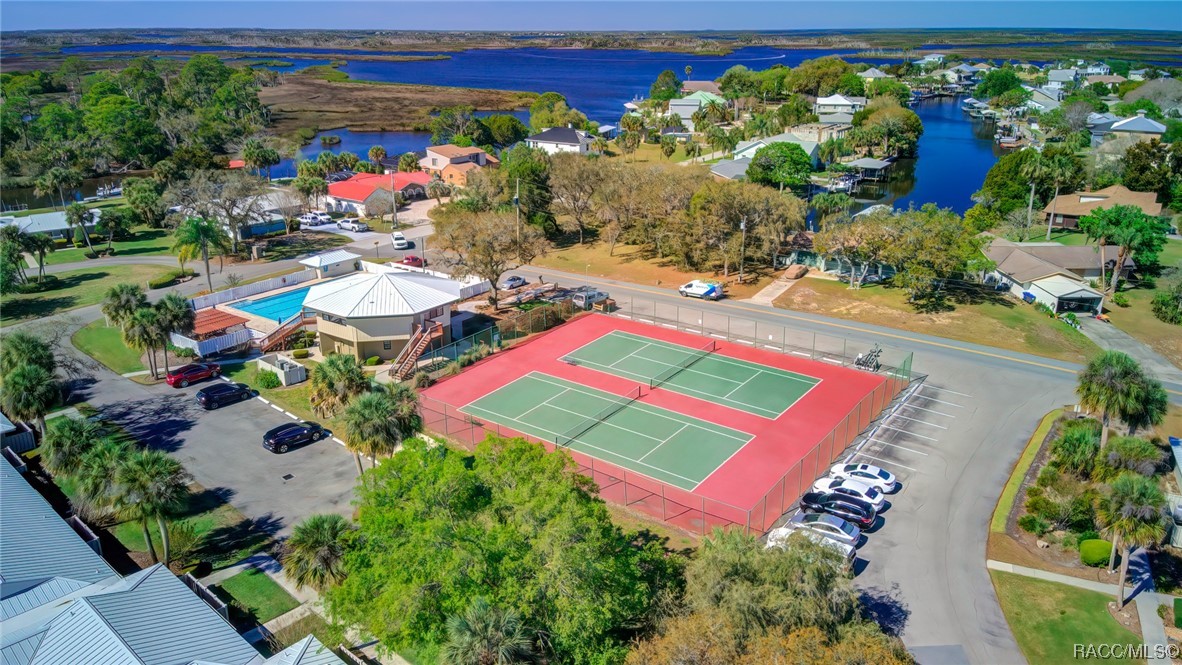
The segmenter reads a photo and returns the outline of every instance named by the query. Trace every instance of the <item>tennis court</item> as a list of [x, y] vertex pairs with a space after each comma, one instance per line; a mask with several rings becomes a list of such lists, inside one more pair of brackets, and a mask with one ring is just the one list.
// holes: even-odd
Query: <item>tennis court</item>
[[627, 395], [617, 395], [535, 371], [531, 372], [459, 409], [468, 415], [503, 424], [525, 434], [596, 457], [685, 490], [692, 490], [752, 439], [752, 435], [658, 407], [635, 402], [644, 388], [638, 386]]
[[715, 354], [716, 342], [710, 341], [696, 348], [615, 330], [565, 355], [562, 360], [567, 363], [586, 367], [709, 401], [767, 418], [776, 419], [819, 383], [820, 379], [789, 371]]

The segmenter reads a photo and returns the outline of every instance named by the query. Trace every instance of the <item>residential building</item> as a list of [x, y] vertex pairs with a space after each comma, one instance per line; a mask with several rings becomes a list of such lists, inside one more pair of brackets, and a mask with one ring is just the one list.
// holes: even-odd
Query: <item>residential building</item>
[[801, 139], [822, 143], [830, 139], [842, 139], [852, 129], [852, 125], [847, 123], [826, 123], [818, 122], [798, 125], [791, 128], [791, 133]]
[[1079, 81], [1080, 74], [1078, 70], [1074, 69], [1052, 69], [1047, 72], [1048, 82], [1044, 87], [1049, 88], [1056, 88], [1058, 89], [1072, 87]]
[[1135, 116], [1117, 121], [1110, 126], [1109, 131], [1116, 134], [1132, 135], [1143, 141], [1155, 139], [1160, 139], [1168, 128], [1162, 123], [1147, 117], [1145, 110], [1139, 110]]
[[726, 104], [726, 100], [718, 94], [707, 91], [699, 90], [679, 99], [669, 100], [668, 114], [680, 118], [684, 126], [691, 131], [696, 131], [694, 127], [692, 117], [694, 113], [710, 104]]
[[926, 55], [915, 63], [922, 66], [932, 66], [942, 64], [945, 59], [945, 55], [938, 53], [932, 53]]
[[4, 581], [0, 597], [0, 661], [7, 665], [32, 665], [36, 663], [97, 663], [156, 664], [213, 663], [224, 665], [343, 665], [342, 661], [311, 636], [300, 642], [298, 655], [286, 650], [287, 657], [264, 658], [226, 621], [226, 607], [191, 577], [182, 582], [161, 563], [122, 578], [97, 553], [97, 538], [77, 517], [65, 522], [6, 458], [0, 461], [0, 493], [5, 503], [0, 515], [0, 580]]
[[[1102, 311], [1104, 295], [1089, 285], [1089, 281], [1101, 278], [1101, 274], [1110, 275], [1115, 266], [1118, 247], [1109, 245], [1100, 250], [1087, 246], [1068, 246], [1047, 242], [1016, 243], [996, 237], [982, 252], [997, 266], [986, 279], [1008, 288], [1014, 296], [1043, 303], [1057, 313], [1079, 311], [1098, 314]], [[1130, 258], [1120, 270], [1127, 275], [1134, 266]]]
[[707, 92], [717, 96], [721, 97], [722, 93], [720, 86], [714, 80], [706, 80], [702, 81], [684, 81], [682, 85], [682, 93], [687, 95], [697, 92]]
[[893, 79], [894, 77], [882, 71], [875, 67], [870, 68], [857, 74], [861, 78], [862, 78], [868, 82], [879, 79]]
[[556, 127], [547, 129], [526, 139], [526, 145], [531, 148], [542, 150], [548, 154], [554, 154], [562, 152], [575, 152], [581, 154], [589, 153], [593, 137], [587, 132], [568, 127]]
[[[44, 213], [36, 213], [20, 217], [12, 216], [0, 216], [0, 226], [15, 226], [25, 233], [32, 234], [45, 234], [55, 239], [71, 240], [74, 235], [74, 229], [70, 227], [66, 220], [66, 215], [64, 211], [53, 211]], [[102, 209], [92, 209], [91, 222], [84, 225], [87, 233], [93, 233], [96, 224], [101, 217]]]
[[1109, 208], [1116, 205], [1129, 205], [1138, 207], [1149, 216], [1160, 216], [1163, 206], [1157, 202], [1157, 195], [1152, 192], [1135, 192], [1121, 185], [1115, 185], [1092, 192], [1077, 192], [1066, 194], [1061, 194], [1050, 202], [1043, 210], [1043, 222], [1051, 220], [1052, 210], [1055, 218], [1050, 223], [1057, 228], [1077, 228], [1079, 219], [1096, 211]]
[[1128, 74], [1128, 79], [1134, 81], [1140, 81], [1149, 80], [1155, 78], [1162, 78], [1167, 79], [1172, 77], [1168, 71], [1155, 68], [1140, 68], [1142, 69], [1130, 70]]
[[1087, 64], [1083, 71], [1085, 76], [1093, 76], [1098, 75], [1103, 76], [1110, 75], [1112, 72], [1110, 66], [1101, 62], [1097, 62], [1095, 63]]
[[853, 118], [853, 113], [836, 113], [818, 114], [818, 123], [825, 125], [851, 125]]
[[976, 67], [961, 62], [953, 67], [936, 72], [936, 75], [941, 76], [949, 83], [954, 83], [961, 84], [974, 82], [979, 77], [979, 71]]
[[362, 360], [375, 356], [388, 360], [395, 359], [417, 331], [439, 327], [441, 343], [446, 344], [450, 338], [451, 305], [461, 299], [463, 285], [456, 281], [420, 272], [362, 272], [315, 285], [309, 289], [303, 303], [304, 310], [315, 314], [322, 353], [346, 353]]
[[1062, 93], [1062, 89], [1050, 89], [1027, 86], [1021, 86], [1030, 93], [1030, 99], [1025, 103], [1026, 108], [1044, 113], [1058, 109], [1061, 105]]
[[986, 73], [996, 68], [988, 63], [982, 62], [973, 63], [973, 67], [975, 67], [978, 71], [982, 73]]
[[809, 157], [814, 168], [818, 167], [820, 162], [819, 153], [819, 143], [813, 140], [805, 139], [792, 132], [786, 132], [774, 136], [741, 142], [734, 149], [734, 158], [752, 158], [762, 148], [777, 143], [793, 143], [800, 146]]
[[1117, 85], [1128, 80], [1124, 76], [1109, 74], [1105, 75], [1097, 74], [1087, 76], [1085, 80], [1088, 85], [1099, 83], [1107, 85]]
[[447, 144], [448, 145], [431, 146], [426, 149], [424, 157], [419, 160], [421, 170], [431, 175], [436, 175], [449, 184], [461, 187], [466, 186], [468, 175], [472, 172], [481, 168], [499, 166], [499, 160], [478, 147], [463, 147]]
[[320, 278], [330, 278], [352, 273], [358, 269], [358, 261], [362, 256], [341, 248], [309, 257], [300, 261], [300, 264], [315, 270]]
[[722, 160], [716, 163], [711, 166], [711, 174], [717, 180], [744, 180], [747, 168], [752, 160], [748, 157], [729, 160]]
[[835, 94], [827, 97], [821, 97], [817, 99], [814, 105], [814, 113], [820, 116], [837, 113], [852, 114], [865, 108], [867, 101], [865, 97], [847, 96], [839, 94]]
[[358, 173], [345, 180], [329, 184], [326, 200], [328, 209], [357, 215], [363, 217], [370, 217], [389, 212], [392, 191], [396, 191], [406, 200], [425, 197], [427, 185], [431, 178], [430, 174], [423, 171], [415, 172], [398, 172], [387, 174]]

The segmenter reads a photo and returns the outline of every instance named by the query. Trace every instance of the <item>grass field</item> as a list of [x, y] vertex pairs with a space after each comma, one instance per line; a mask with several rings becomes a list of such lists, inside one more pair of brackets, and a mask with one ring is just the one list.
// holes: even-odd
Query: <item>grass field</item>
[[72, 342], [77, 348], [118, 374], [124, 374], [148, 369], [142, 363], [140, 352], [129, 348], [124, 343], [118, 326], [107, 326], [105, 320], [100, 318], [78, 330], [72, 337]]
[[299, 603], [277, 583], [260, 570], [252, 568], [235, 575], [214, 586], [213, 590], [224, 602], [231, 603], [234, 611], [244, 614], [241, 618], [252, 623], [263, 624], [298, 607]]
[[[152, 229], [148, 227], [137, 227], [131, 231], [135, 234], [131, 240], [116, 240], [112, 246], [117, 256], [156, 256], [171, 255], [172, 237], [166, 229]], [[85, 254], [88, 250], [84, 248], [77, 249], [72, 247], [61, 249], [46, 256], [46, 265], [58, 265], [75, 262], [100, 261], [102, 259], [87, 259]], [[94, 248], [99, 251], [104, 251], [107, 246], [105, 239], [101, 242], [92, 237]]]
[[[659, 144], [651, 143], [643, 143], [638, 146], [637, 150], [628, 155], [624, 155], [616, 144], [612, 141], [609, 145], [607, 156], [611, 158], [623, 160], [632, 163], [674, 163], [686, 161], [689, 157], [685, 154], [685, 145], [679, 142], [674, 153], [668, 158], [663, 155]], [[703, 149], [706, 153], [711, 150], [708, 146], [703, 145]]]
[[[1016, 640], [1028, 662], [1049, 665], [1079, 663], [1073, 656], [1074, 645], [1137, 644], [1143, 639], [1121, 626], [1111, 617], [1106, 608], [1111, 598], [1106, 594], [1004, 572], [990, 571], [1000, 604]], [[1110, 659], [1106, 663], [1132, 663], [1141, 661]]]
[[44, 317], [60, 312], [99, 303], [107, 290], [116, 283], [126, 282], [146, 286], [147, 281], [164, 274], [170, 270], [161, 266], [139, 265], [108, 265], [64, 272], [56, 275], [57, 281], [49, 284], [55, 288], [43, 292], [9, 295], [0, 300], [0, 327], [28, 319]]
[[1099, 351], [1098, 347], [1079, 332], [1036, 311], [1033, 307], [999, 296], [979, 302], [956, 304], [953, 311], [930, 313], [917, 313], [906, 301], [904, 290], [873, 286], [852, 290], [838, 281], [817, 278], [800, 281], [774, 301], [777, 307], [821, 314], [975, 343], [986, 343], [1003, 348], [1074, 362], [1082, 362]]
[[737, 284], [737, 270], [733, 270], [729, 277], [723, 278], [721, 274], [688, 272], [679, 269], [664, 259], [646, 257], [640, 247], [618, 244], [610, 257], [607, 243], [601, 241], [560, 247], [545, 256], [534, 259], [533, 264], [577, 274], [583, 274], [646, 285], [672, 288], [694, 279], [717, 279], [726, 281], [726, 292], [729, 297], [735, 299], [750, 297], [772, 281], [774, 275], [764, 267], [756, 271], [753, 266], [748, 266], [745, 284]]
[[350, 238], [332, 233], [311, 231], [305, 231], [289, 236], [280, 236], [269, 240], [264, 259], [272, 262], [296, 258], [307, 254], [321, 252], [342, 246], [351, 242]]

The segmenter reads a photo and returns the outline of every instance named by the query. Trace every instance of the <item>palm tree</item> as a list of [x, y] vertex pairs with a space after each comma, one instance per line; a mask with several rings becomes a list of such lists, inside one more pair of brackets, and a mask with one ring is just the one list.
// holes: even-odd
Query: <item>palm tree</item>
[[702, 151], [702, 147], [701, 144], [693, 140], [688, 140], [684, 148], [687, 158], [692, 160], [700, 156]]
[[301, 589], [309, 587], [321, 592], [342, 582], [346, 576], [343, 560], [345, 549], [345, 536], [353, 528], [345, 518], [336, 514], [317, 514], [309, 517], [295, 526], [291, 536], [285, 543], [285, 553], [282, 558], [285, 571], [289, 578]]
[[129, 519], [135, 519], [140, 522], [143, 536], [153, 563], [158, 561], [152, 542], [148, 521], [155, 519], [161, 535], [163, 559], [167, 566], [170, 558], [170, 545], [165, 516], [182, 505], [188, 494], [189, 476], [180, 463], [162, 451], [146, 449], [133, 452], [116, 471], [112, 504], [119, 513]]
[[1124, 472], [1111, 483], [1108, 493], [1097, 501], [1096, 514], [1105, 534], [1112, 539], [1112, 553], [1110, 557], [1109, 570], [1113, 568], [1113, 559], [1118, 545], [1122, 547], [1121, 569], [1118, 585], [1117, 601], [1122, 609], [1125, 603], [1124, 590], [1127, 576], [1128, 560], [1133, 550], [1159, 542], [1165, 535], [1165, 524], [1164, 515], [1166, 500], [1154, 479], [1130, 472]]
[[94, 442], [89, 450], [78, 459], [74, 474], [78, 482], [77, 488], [82, 499], [96, 506], [110, 506], [115, 496], [115, 480], [118, 470], [128, 458], [133, 449], [127, 442], [109, 438], [103, 438]]
[[91, 421], [67, 417], [59, 417], [54, 419], [52, 424], [44, 434], [41, 446], [41, 462], [45, 469], [55, 475], [69, 475], [79, 470], [82, 459], [91, 452], [102, 438], [103, 432], [99, 425]]
[[436, 175], [433, 175], [429, 181], [426, 188], [427, 195], [436, 199], [437, 203], [441, 203], [442, 197], [451, 195], [451, 187]]
[[165, 374], [169, 373], [168, 356], [168, 339], [171, 332], [186, 336], [190, 335], [194, 329], [195, 319], [195, 313], [186, 299], [178, 293], [174, 291], [165, 295], [155, 306], [163, 333], [164, 341], [164, 352]]
[[691, 114], [690, 119], [696, 132], [704, 132], [707, 130], [710, 123], [710, 118], [705, 109], [700, 108]]
[[53, 253], [56, 249], [56, 245], [51, 237], [42, 233], [33, 233], [29, 234], [22, 234], [22, 243], [23, 249], [36, 257], [38, 265], [38, 280], [39, 284], [43, 280], [45, 260], [48, 253]]
[[347, 445], [354, 455], [359, 476], [363, 473], [361, 458], [363, 454], [371, 457], [373, 466], [377, 466], [377, 457], [382, 454], [392, 454], [403, 438], [394, 417], [395, 405], [390, 396], [383, 392], [364, 393], [348, 404], [344, 412]]
[[380, 145], [373, 145], [368, 151], [368, 156], [371, 163], [372, 163], [380, 169], [381, 165], [381, 160], [385, 158], [387, 154], [385, 148]]
[[90, 234], [85, 225], [91, 224], [93, 220], [93, 212], [83, 204], [79, 203], [71, 203], [65, 210], [66, 221], [70, 229], [76, 229], [75, 233], [80, 232], [90, 253], [93, 254], [94, 250], [90, 238]]
[[1123, 352], [1109, 350], [1102, 352], [1091, 360], [1078, 376], [1076, 392], [1080, 399], [1080, 405], [1091, 411], [1098, 411], [1101, 416], [1101, 451], [1107, 445], [1110, 417], [1127, 412], [1137, 412], [1145, 388], [1144, 373], [1138, 362]]
[[26, 364], [40, 366], [50, 373], [55, 372], [57, 365], [52, 349], [44, 340], [22, 330], [4, 335], [0, 349], [0, 377], [6, 375], [19, 366]]
[[1027, 179], [1030, 185], [1030, 189], [1028, 197], [1027, 226], [1029, 227], [1033, 225], [1033, 207], [1034, 195], [1037, 184], [1044, 176], [1044, 164], [1041, 152], [1032, 149], [1030, 152], [1032, 156], [1027, 157], [1020, 170], [1020, 174]]
[[53, 167], [34, 181], [34, 193], [38, 196], [47, 196], [56, 192], [63, 207], [65, 207], [64, 194], [65, 189], [74, 190], [82, 185], [82, 175], [77, 170], [58, 167]]
[[401, 438], [406, 439], [412, 437], [422, 430], [422, 421], [419, 406], [418, 392], [408, 384], [402, 383], [390, 383], [385, 388], [393, 404], [393, 417]]
[[344, 407], [354, 395], [360, 394], [368, 389], [369, 382], [358, 360], [354, 356], [345, 354], [330, 354], [312, 369], [310, 399], [313, 409], [322, 416], [332, 415]]
[[605, 137], [601, 136], [596, 136], [592, 141], [590, 145], [591, 150], [597, 153], [602, 154], [606, 153], [609, 148], [609, 143]]
[[161, 333], [160, 318], [156, 310], [150, 307], [142, 307], [134, 312], [124, 328], [122, 334], [124, 343], [129, 347], [147, 354], [149, 361], [149, 368], [154, 379], [159, 379], [155, 355], [155, 349], [160, 341]]
[[8, 416], [21, 421], [36, 421], [41, 434], [46, 434], [45, 416], [58, 402], [61, 395], [60, 389], [54, 375], [41, 366], [30, 364], [20, 364], [3, 377], [3, 383], [0, 387], [0, 407]]
[[730, 111], [725, 102], [715, 99], [706, 103], [703, 108], [706, 112], [707, 117], [712, 121], [720, 123], [730, 120]]
[[228, 235], [219, 223], [201, 218], [191, 217], [179, 224], [174, 233], [174, 244], [173, 249], [179, 251], [188, 248], [194, 255], [199, 251], [204, 264], [208, 288], [213, 291], [209, 262], [211, 250], [219, 252], [223, 254], [231, 250], [231, 241]]
[[1045, 167], [1044, 176], [1050, 178], [1054, 184], [1054, 194], [1052, 200], [1052, 207], [1048, 222], [1046, 240], [1050, 241], [1060, 188], [1072, 177], [1076, 170], [1076, 165], [1068, 155], [1055, 155], [1045, 160]]
[[447, 638], [441, 653], [444, 661], [458, 665], [508, 665], [531, 662], [533, 658], [533, 641], [516, 610], [502, 610], [493, 607], [482, 598], [475, 598], [462, 615], [449, 617], [447, 624]]
[[109, 288], [101, 305], [101, 309], [109, 325], [113, 324], [118, 325], [121, 329], [125, 329], [134, 313], [148, 304], [147, 298], [140, 286], [128, 283], [119, 283]]

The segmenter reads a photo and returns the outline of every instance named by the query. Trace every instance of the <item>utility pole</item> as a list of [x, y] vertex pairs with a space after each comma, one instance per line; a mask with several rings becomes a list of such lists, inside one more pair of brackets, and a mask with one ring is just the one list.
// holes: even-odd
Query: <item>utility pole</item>
[[521, 233], [520, 210], [520, 178], [516, 178], [516, 189], [513, 201], [516, 211], [516, 237], [518, 260], [520, 264], [521, 261]]
[[742, 284], [744, 279], [745, 248], [746, 242], [747, 220], [745, 215], [741, 221], [740, 227], [742, 232], [741, 247], [741, 253], [739, 271], [739, 283]]

